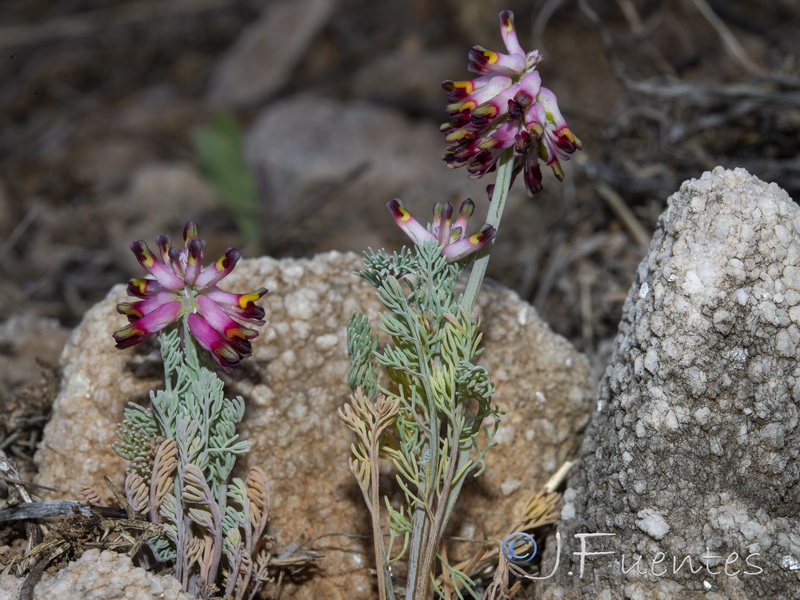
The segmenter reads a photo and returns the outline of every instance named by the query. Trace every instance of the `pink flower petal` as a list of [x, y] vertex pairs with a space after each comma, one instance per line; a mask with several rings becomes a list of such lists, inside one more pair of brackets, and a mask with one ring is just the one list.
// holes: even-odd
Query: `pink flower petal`
[[204, 349], [210, 352], [217, 363], [227, 372], [232, 371], [239, 363], [242, 357], [227, 341], [223, 339], [215, 329], [200, 315], [193, 313], [188, 316], [187, 320], [190, 333]]
[[117, 343], [117, 348], [125, 348], [143, 341], [146, 337], [163, 329], [172, 323], [176, 321], [180, 313], [181, 307], [181, 301], [174, 301], [162, 305], [133, 322], [127, 326], [115, 332], [113, 336]]
[[198, 276], [195, 282], [195, 287], [201, 290], [215, 285], [232, 271], [241, 256], [237, 249], [232, 248], [228, 248], [223, 256], [218, 259], [214, 264], [204, 269]]
[[501, 27], [501, 34], [506, 48], [509, 54], [520, 55], [524, 56], [525, 52], [524, 51], [519, 43], [514, 23], [514, 19], [513, 12], [504, 9], [499, 15]]
[[462, 237], [465, 234], [468, 222], [474, 212], [475, 206], [474, 202], [468, 198], [460, 205], [458, 216], [454, 224], [454, 229], [456, 228], [460, 229]]
[[199, 309], [199, 313], [210, 325], [228, 341], [234, 338], [251, 339], [258, 335], [258, 331], [243, 326], [232, 318], [210, 298], [203, 294], [199, 294], [196, 299], [197, 305]]
[[387, 207], [390, 211], [395, 222], [416, 244], [420, 244], [424, 241], [436, 241], [436, 236], [425, 228], [415, 219], [410, 214], [399, 200], [395, 199], [387, 203]]
[[266, 294], [268, 290], [265, 288], [261, 288], [255, 292], [244, 294], [235, 294], [221, 290], [217, 287], [213, 287], [204, 291], [203, 294], [211, 299], [223, 310], [234, 318], [258, 325], [265, 325], [264, 319], [265, 313], [263, 308], [254, 303]]
[[473, 72], [480, 74], [485, 74], [491, 72], [499, 73], [505, 75], [517, 75], [525, 69], [525, 54], [505, 54], [487, 49], [479, 45], [474, 45], [468, 53], [468, 69]]
[[184, 284], [190, 286], [194, 285], [201, 271], [206, 245], [205, 240], [190, 239], [187, 243], [187, 263], [184, 278]]
[[144, 278], [129, 280], [127, 287], [127, 295], [143, 298], [151, 297], [160, 292], [168, 291], [165, 287], [160, 284], [157, 280]]
[[440, 246], [446, 245], [449, 242], [451, 230], [451, 223], [453, 211], [453, 207], [451, 203], [447, 202], [437, 202], [434, 207], [434, 218], [431, 229], [431, 233], [436, 237]]
[[141, 266], [154, 276], [159, 283], [167, 289], [176, 290], [180, 289], [184, 287], [183, 281], [170, 269], [161, 262], [150, 250], [145, 242], [140, 240], [132, 243], [130, 247]]
[[488, 244], [495, 236], [495, 228], [489, 225], [485, 225], [480, 231], [470, 236], [463, 238], [456, 242], [447, 245], [443, 250], [443, 254], [448, 260], [453, 261], [460, 260], [470, 254], [479, 250]]

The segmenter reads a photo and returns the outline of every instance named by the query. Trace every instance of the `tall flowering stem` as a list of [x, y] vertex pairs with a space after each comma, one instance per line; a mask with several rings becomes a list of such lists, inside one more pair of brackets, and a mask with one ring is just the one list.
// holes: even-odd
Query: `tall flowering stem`
[[[499, 229], [513, 177], [514, 165], [514, 155], [508, 149], [498, 161], [497, 175], [486, 223], [493, 228], [495, 232]], [[474, 309], [487, 269], [493, 246], [493, 241], [474, 262], [462, 301], [462, 306], [471, 313]]]
[[[389, 256], [384, 251], [365, 253], [365, 269], [358, 274], [377, 288], [379, 300], [384, 304], [379, 327], [392, 341], [381, 349], [365, 315], [355, 315], [348, 326], [348, 348], [351, 364], [348, 380], [355, 395], [341, 416], [357, 437], [350, 464], [371, 514], [381, 600], [394, 597], [389, 564], [407, 555], [406, 600], [428, 600], [435, 593], [442, 597], [479, 597], [470, 575], [447, 563], [441, 541], [466, 477], [482, 473], [485, 453], [493, 446], [502, 411], [492, 403], [493, 386], [486, 370], [474, 363], [481, 350], [479, 322], [473, 313], [513, 180], [520, 172], [529, 196], [543, 189], [540, 161], [550, 167], [559, 181], [565, 175], [560, 163], [582, 146], [560, 114], [554, 93], [543, 86], [536, 67], [542, 59], [536, 51], [525, 53], [518, 42], [510, 11], [500, 13], [501, 32], [507, 55], [476, 46], [469, 53], [469, 68], [480, 76], [471, 81], [447, 81], [449, 121], [441, 127], [446, 136], [445, 162], [452, 168], [466, 166], [471, 179], [496, 171], [487, 222], [472, 236], [465, 231], [475, 203], [464, 201], [454, 221], [454, 208], [448, 203], [436, 203], [433, 220], [426, 229], [395, 199], [387, 205], [396, 223], [414, 242], [414, 249]], [[378, 458], [387, 458], [393, 462], [406, 502], [398, 509], [385, 498], [389, 522], [390, 543], [385, 545], [377, 486]], [[465, 294], [455, 294], [459, 275], [475, 258]], [[380, 386], [378, 374], [383, 366], [392, 385]], [[393, 555], [392, 540], [403, 538], [402, 551]]]

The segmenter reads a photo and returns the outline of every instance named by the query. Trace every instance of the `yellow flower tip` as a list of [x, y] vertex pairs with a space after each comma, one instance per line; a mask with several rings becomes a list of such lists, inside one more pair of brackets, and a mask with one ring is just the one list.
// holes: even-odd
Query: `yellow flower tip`
[[445, 139], [447, 142], [458, 141], [465, 138], [469, 134], [464, 128], [460, 128], [455, 131], [447, 135]]
[[254, 302], [258, 300], [261, 296], [256, 292], [251, 293], [242, 294], [239, 299], [239, 304], [240, 308], [244, 309], [249, 302]]
[[146, 335], [146, 333], [141, 327], [140, 329], [135, 322], [130, 324], [115, 332], [115, 335], [121, 340], [132, 338], [142, 337]]
[[484, 49], [481, 51], [486, 58], [489, 64], [494, 64], [498, 62], [499, 57], [497, 53], [492, 50]]
[[488, 104], [475, 109], [473, 112], [476, 116], [483, 117], [490, 119], [496, 118], [498, 111], [496, 107], [492, 105]]
[[564, 180], [565, 173], [559, 161], [556, 158], [553, 163], [550, 165], [553, 172], [557, 179], [560, 181]]
[[155, 263], [155, 258], [153, 254], [149, 250], [145, 248], [142, 252], [143, 262], [145, 268], [152, 268]]
[[474, 101], [468, 100], [467, 101], [449, 104], [447, 107], [447, 111], [450, 113], [462, 112], [475, 109], [477, 105]]
[[579, 149], [582, 148], [582, 143], [580, 139], [572, 133], [572, 131], [567, 127], [560, 135], [564, 137], [571, 143]]

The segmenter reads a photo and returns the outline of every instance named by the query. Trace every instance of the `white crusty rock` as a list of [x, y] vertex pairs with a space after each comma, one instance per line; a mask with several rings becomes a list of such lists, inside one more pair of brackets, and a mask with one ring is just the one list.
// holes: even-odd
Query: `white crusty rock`
[[[570, 480], [559, 530], [562, 540], [561, 562], [553, 577], [540, 583], [541, 598], [552, 600], [643, 598], [728, 600], [800, 598], [800, 582], [797, 577], [800, 554], [800, 362], [800, 208], [775, 184], [766, 184], [744, 171], [717, 169], [686, 183], [671, 198], [627, 299], [613, 358], [601, 387], [595, 413], [584, 442], [578, 467]], [[581, 578], [579, 534], [612, 534], [587, 539], [586, 552], [609, 552], [587, 556]], [[550, 544], [543, 573], [554, 570], [555, 544]]]
[[[271, 480], [273, 516], [269, 532], [277, 539], [273, 552], [331, 533], [368, 533], [369, 521], [360, 492], [347, 466], [352, 434], [339, 419], [336, 410], [348, 400], [346, 341], [346, 324], [352, 312], [359, 308], [375, 320], [379, 306], [373, 288], [352, 274], [362, 266], [358, 255], [333, 252], [306, 259], [244, 259], [224, 284], [225, 289], [244, 292], [264, 286], [271, 291], [262, 301], [269, 321], [254, 343], [254, 352], [228, 380], [227, 396], [243, 395], [247, 409], [240, 433], [254, 445], [244, 462], [263, 467]], [[496, 401], [506, 412], [496, 447], [487, 454], [485, 475], [464, 488], [462, 506], [456, 509], [452, 534], [473, 538], [500, 537], [529, 495], [538, 490], [565, 459], [573, 458], [589, 413], [593, 386], [586, 360], [538, 318], [534, 310], [509, 289], [485, 288], [480, 304], [486, 349], [482, 358], [496, 385]], [[110, 448], [126, 402], [147, 402], [147, 390], [162, 386], [160, 360], [154, 343], [119, 352], [110, 334], [126, 322], [114, 306], [125, 298], [122, 284], [88, 312], [68, 343], [62, 356], [63, 382], [38, 457], [40, 474], [37, 482], [61, 490], [65, 498], [74, 497], [84, 483], [104, 493], [103, 474], [121, 484], [125, 464]], [[364, 600], [376, 597], [370, 541], [360, 538], [325, 538], [325, 560], [318, 573], [297, 584], [284, 580], [284, 596], [296, 599]]]
[[[114, 552], [89, 549], [80, 558], [72, 562], [54, 576], [44, 575], [41, 581], [34, 587], [33, 600], [190, 600], [194, 597], [183, 592], [177, 579], [169, 575], [155, 575], [141, 568], [135, 567], [128, 556]], [[24, 580], [10, 575], [1, 575], [0, 580], [0, 599], [17, 599]]]

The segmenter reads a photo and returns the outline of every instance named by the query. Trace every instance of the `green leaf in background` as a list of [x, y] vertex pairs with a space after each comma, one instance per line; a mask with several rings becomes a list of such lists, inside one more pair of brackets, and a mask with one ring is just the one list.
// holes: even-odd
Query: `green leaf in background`
[[260, 236], [260, 206], [257, 185], [244, 158], [241, 128], [230, 114], [220, 114], [207, 126], [194, 129], [192, 133], [194, 149], [202, 170], [232, 214], [241, 238], [245, 244], [250, 244], [258, 241]]

